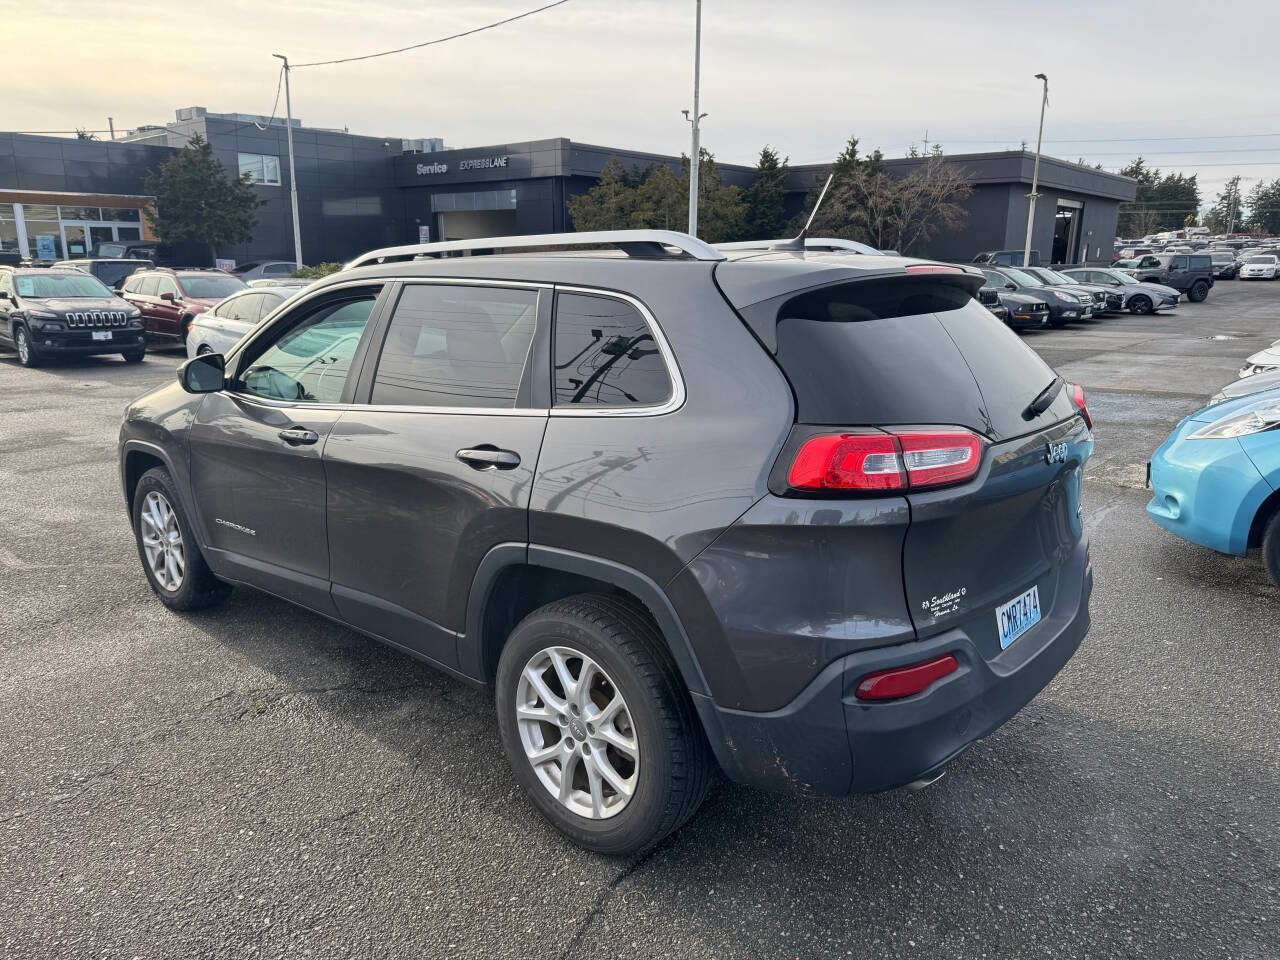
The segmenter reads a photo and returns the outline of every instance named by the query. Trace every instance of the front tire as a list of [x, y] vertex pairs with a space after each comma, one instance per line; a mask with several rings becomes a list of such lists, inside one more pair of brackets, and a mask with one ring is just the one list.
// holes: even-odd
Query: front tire
[[498, 723], [504, 749], [516, 778], [534, 805], [561, 832], [583, 848], [606, 855], [635, 855], [651, 849], [690, 818], [707, 794], [711, 771], [709, 748], [673, 660], [654, 622], [641, 608], [612, 596], [585, 594], [546, 604], [526, 617], [512, 633], [500, 657], [496, 681]]
[[1263, 537], [1262, 552], [1266, 567], [1275, 584], [1280, 588], [1280, 509], [1272, 515]]
[[1206, 299], [1209, 291], [1209, 286], [1205, 281], [1201, 280], [1195, 282], [1187, 292], [1188, 299], [1192, 302], [1201, 302]]
[[14, 335], [15, 348], [21, 365], [28, 368], [41, 366], [42, 360], [24, 325], [18, 326]]
[[1144, 295], [1137, 295], [1129, 299], [1129, 308], [1130, 312], [1136, 315], [1143, 315], [1151, 313], [1153, 308], [1153, 304], [1150, 298]]
[[129, 363], [138, 363], [143, 361], [146, 351], [145, 342], [142, 346], [122, 352], [122, 356], [125, 361]]
[[183, 513], [172, 479], [164, 467], [155, 467], [143, 474], [135, 490], [133, 502], [133, 524], [138, 551], [150, 586], [162, 603], [171, 610], [190, 611], [217, 604], [229, 594], [231, 587], [215, 577], [200, 552], [190, 523]]

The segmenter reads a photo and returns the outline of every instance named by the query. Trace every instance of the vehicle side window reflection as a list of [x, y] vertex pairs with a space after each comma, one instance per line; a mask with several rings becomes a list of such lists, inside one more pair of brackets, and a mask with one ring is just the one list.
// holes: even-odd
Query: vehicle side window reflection
[[254, 358], [240, 376], [238, 386], [243, 392], [270, 399], [302, 402], [339, 403], [356, 349], [375, 302], [375, 295], [371, 295], [326, 304], [286, 331], [283, 335]]
[[640, 312], [629, 303], [609, 297], [562, 293], [557, 296], [554, 330], [554, 402], [555, 406], [590, 405], [617, 406], [660, 404], [671, 396], [672, 385], [655, 337]]

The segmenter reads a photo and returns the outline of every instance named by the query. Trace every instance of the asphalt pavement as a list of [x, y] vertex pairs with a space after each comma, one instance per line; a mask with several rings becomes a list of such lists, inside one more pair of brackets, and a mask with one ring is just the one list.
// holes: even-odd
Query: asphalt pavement
[[1066, 378], [1084, 384], [1096, 422], [1097, 451], [1086, 472], [1085, 507], [1096, 577], [1091, 634], [1060, 676], [1009, 724], [953, 763], [944, 779], [922, 792], [820, 800], [768, 795], [722, 782], [689, 826], [642, 860], [609, 860], [578, 851], [543, 822], [507, 773], [488, 697], [335, 624], [246, 589], [212, 612], [176, 616], [153, 599], [139, 566], [116, 474], [115, 437], [126, 400], [172, 376], [181, 355], [160, 350], [139, 367], [110, 357], [29, 371], [0, 354], [0, 957], [595, 957], [1232, 958], [1280, 957], [1280, 595], [1256, 557], [1227, 558], [1177, 540], [1145, 518], [1144, 462], [1176, 422], [1234, 376], [1244, 357], [1280, 336], [1280, 283], [1220, 282], [1202, 305], [1183, 303], [1174, 315], [1115, 318], [1025, 337]]

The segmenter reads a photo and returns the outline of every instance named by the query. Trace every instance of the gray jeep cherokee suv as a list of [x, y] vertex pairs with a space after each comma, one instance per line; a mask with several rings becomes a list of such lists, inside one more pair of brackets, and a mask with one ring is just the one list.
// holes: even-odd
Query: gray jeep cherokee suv
[[227, 353], [188, 360], [175, 383], [142, 396], [127, 409], [119, 441], [122, 482], [146, 576], [164, 604], [183, 611], [224, 599], [232, 584], [253, 586], [328, 616], [495, 693], [498, 726], [513, 772], [537, 809], [581, 846], [614, 855], [647, 849], [684, 823], [705, 795], [714, 761], [734, 780], [769, 788], [836, 795], [933, 781], [948, 760], [1005, 722], [1059, 672], [1087, 632], [1092, 575], [1080, 511], [1081, 469], [1093, 446], [1085, 401], [973, 297], [983, 279], [974, 269], [906, 259], [798, 249], [719, 251], [681, 233], [632, 231], [446, 243], [375, 251], [297, 296]]

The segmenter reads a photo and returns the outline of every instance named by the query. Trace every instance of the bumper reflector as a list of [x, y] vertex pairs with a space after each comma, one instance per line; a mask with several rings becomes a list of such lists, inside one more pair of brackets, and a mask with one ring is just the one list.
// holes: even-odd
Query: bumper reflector
[[953, 655], [946, 654], [923, 662], [873, 673], [864, 677], [857, 686], [856, 695], [858, 699], [880, 701], [899, 699], [914, 695], [923, 691], [936, 681], [958, 670], [958, 663]]

